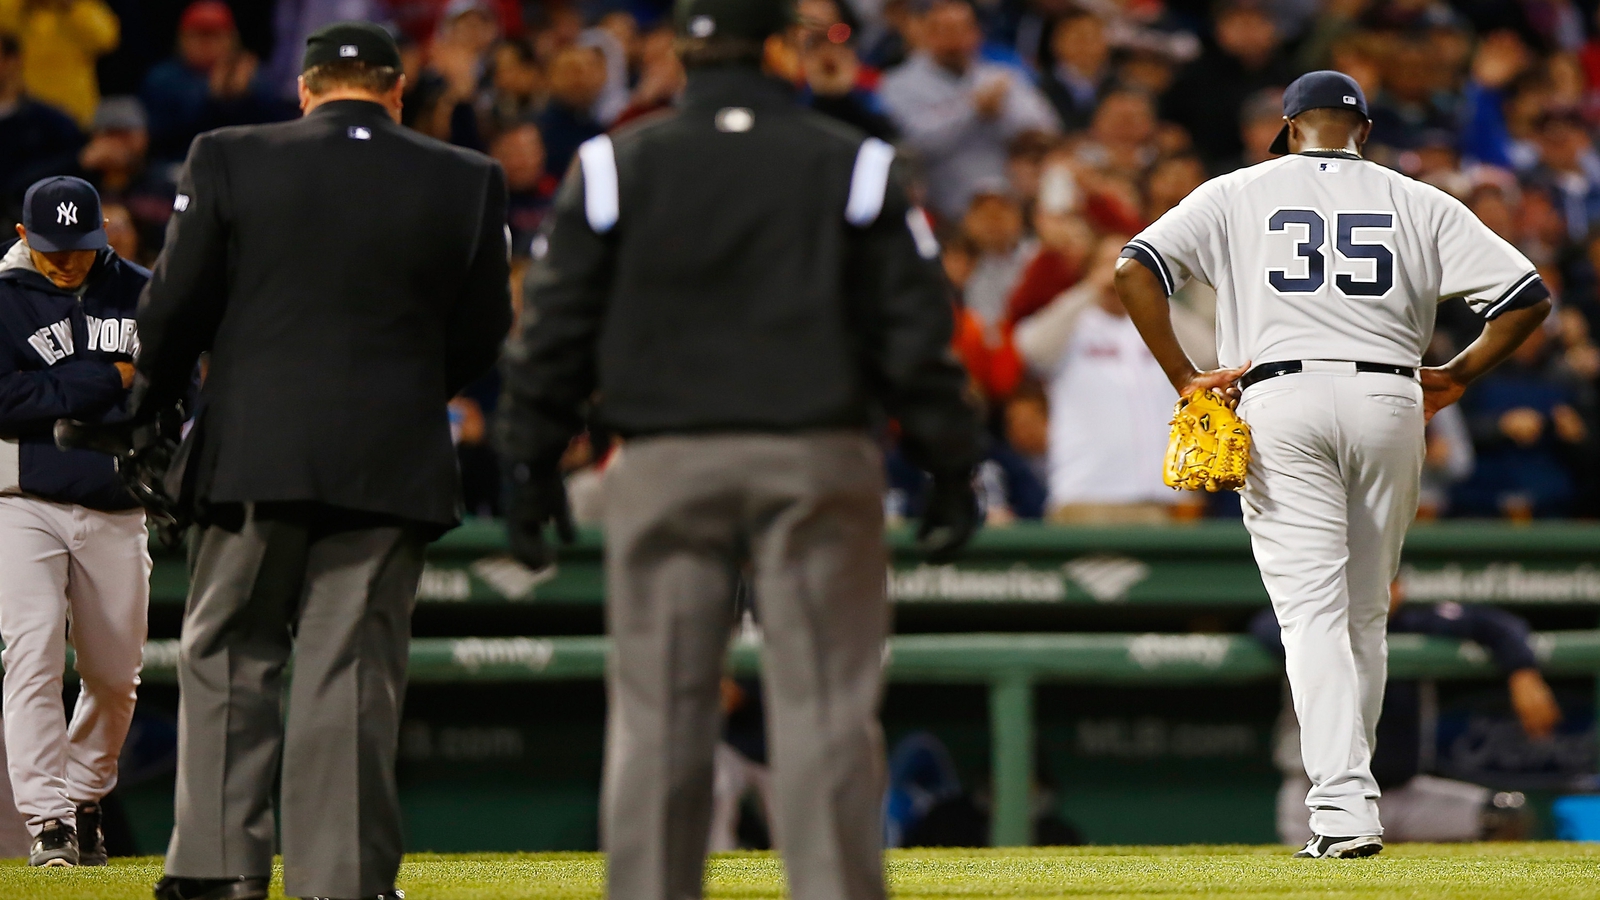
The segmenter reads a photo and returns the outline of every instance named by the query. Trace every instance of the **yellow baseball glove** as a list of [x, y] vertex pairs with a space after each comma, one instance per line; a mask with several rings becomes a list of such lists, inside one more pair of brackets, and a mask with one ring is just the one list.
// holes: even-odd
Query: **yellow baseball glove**
[[1238, 490], [1244, 486], [1250, 458], [1251, 439], [1249, 426], [1214, 391], [1203, 391], [1179, 400], [1175, 407], [1165, 464], [1164, 481], [1171, 488], [1209, 491]]

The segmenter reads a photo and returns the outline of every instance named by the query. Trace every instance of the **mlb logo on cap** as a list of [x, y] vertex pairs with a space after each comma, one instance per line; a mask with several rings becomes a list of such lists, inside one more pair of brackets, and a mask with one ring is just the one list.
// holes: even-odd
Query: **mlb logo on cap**
[[22, 225], [27, 234], [27, 244], [33, 250], [44, 253], [83, 250], [99, 250], [108, 246], [99, 196], [89, 183], [79, 178], [60, 176], [41, 180], [30, 187], [24, 197]]
[[359, 56], [359, 50], [357, 46], [353, 44], [346, 44], [339, 47], [339, 55], [343, 58], [353, 58]]

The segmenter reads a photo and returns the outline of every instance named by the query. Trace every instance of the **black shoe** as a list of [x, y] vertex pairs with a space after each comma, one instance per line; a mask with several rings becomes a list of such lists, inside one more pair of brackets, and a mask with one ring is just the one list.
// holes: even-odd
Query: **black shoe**
[[1350, 859], [1375, 856], [1383, 850], [1382, 836], [1372, 835], [1347, 837], [1315, 836], [1308, 842], [1305, 848], [1295, 853], [1294, 858]]
[[[405, 900], [405, 895], [402, 890], [396, 889], [379, 895], [374, 898], [363, 898], [363, 900]], [[304, 898], [304, 900], [331, 900], [331, 898], [313, 897], [308, 898]]]
[[79, 851], [79, 866], [107, 866], [108, 859], [101, 827], [101, 808], [98, 802], [90, 802], [77, 805], [76, 817]]
[[29, 866], [40, 867], [73, 867], [79, 864], [79, 849], [77, 837], [73, 827], [57, 820], [47, 820], [41, 832], [30, 847]]
[[189, 878], [165, 876], [154, 887], [155, 900], [263, 900], [267, 898], [270, 879], [266, 877], [206, 878]]

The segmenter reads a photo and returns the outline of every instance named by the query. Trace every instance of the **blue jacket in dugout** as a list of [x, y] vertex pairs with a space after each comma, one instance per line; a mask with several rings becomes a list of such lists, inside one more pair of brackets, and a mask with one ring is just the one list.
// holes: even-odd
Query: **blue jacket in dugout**
[[51, 430], [60, 417], [105, 422], [124, 415], [128, 393], [114, 362], [132, 362], [139, 349], [135, 317], [139, 296], [151, 273], [119, 257], [110, 248], [101, 251], [85, 283], [75, 291], [58, 288], [34, 268], [25, 243], [17, 239], [0, 246], [0, 494], [16, 493], [108, 511], [131, 509], [138, 505], [123, 487], [113, 458], [93, 451], [57, 449]]

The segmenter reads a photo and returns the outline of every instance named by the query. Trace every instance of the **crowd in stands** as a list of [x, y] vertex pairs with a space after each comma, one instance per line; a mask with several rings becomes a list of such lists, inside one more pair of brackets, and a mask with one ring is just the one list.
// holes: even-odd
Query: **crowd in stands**
[[[1280, 122], [1282, 87], [1304, 70], [1336, 67], [1361, 83], [1374, 111], [1369, 157], [1450, 192], [1535, 261], [1559, 303], [1549, 326], [1430, 427], [1422, 515], [1527, 518], [1600, 514], [1593, 460], [1600, 431], [1600, 353], [1593, 336], [1600, 319], [1600, 29], [1596, 0], [799, 0], [801, 34], [791, 72], [799, 102], [900, 146], [942, 243], [957, 321], [955, 346], [986, 409], [992, 437], [982, 490], [991, 521], [1140, 522], [1237, 513], [1237, 499], [1174, 494], [1159, 479], [1172, 393], [1123, 312], [1109, 278], [1121, 243], [1212, 176], [1264, 161]], [[517, 285], [559, 182], [583, 140], [669, 108], [684, 86], [667, 0], [198, 0], [0, 0], [0, 217], [16, 218], [23, 190], [44, 174], [79, 174], [101, 189], [117, 252], [148, 265], [159, 252], [179, 166], [194, 135], [215, 127], [297, 116], [294, 82], [305, 35], [336, 19], [363, 18], [388, 24], [400, 35], [407, 78], [404, 123], [429, 135], [491, 154], [506, 168]], [[452, 404], [474, 513], [498, 509], [494, 457], [483, 445], [498, 389], [491, 377]], [[1199, 363], [1213, 363], [1214, 294], [1192, 283], [1175, 295], [1179, 335]], [[1482, 323], [1458, 300], [1443, 304], [1428, 363], [1440, 363], [1473, 339]], [[922, 476], [890, 452], [890, 515], [916, 515]], [[608, 441], [597, 435], [568, 456], [588, 477], [603, 461]]]

